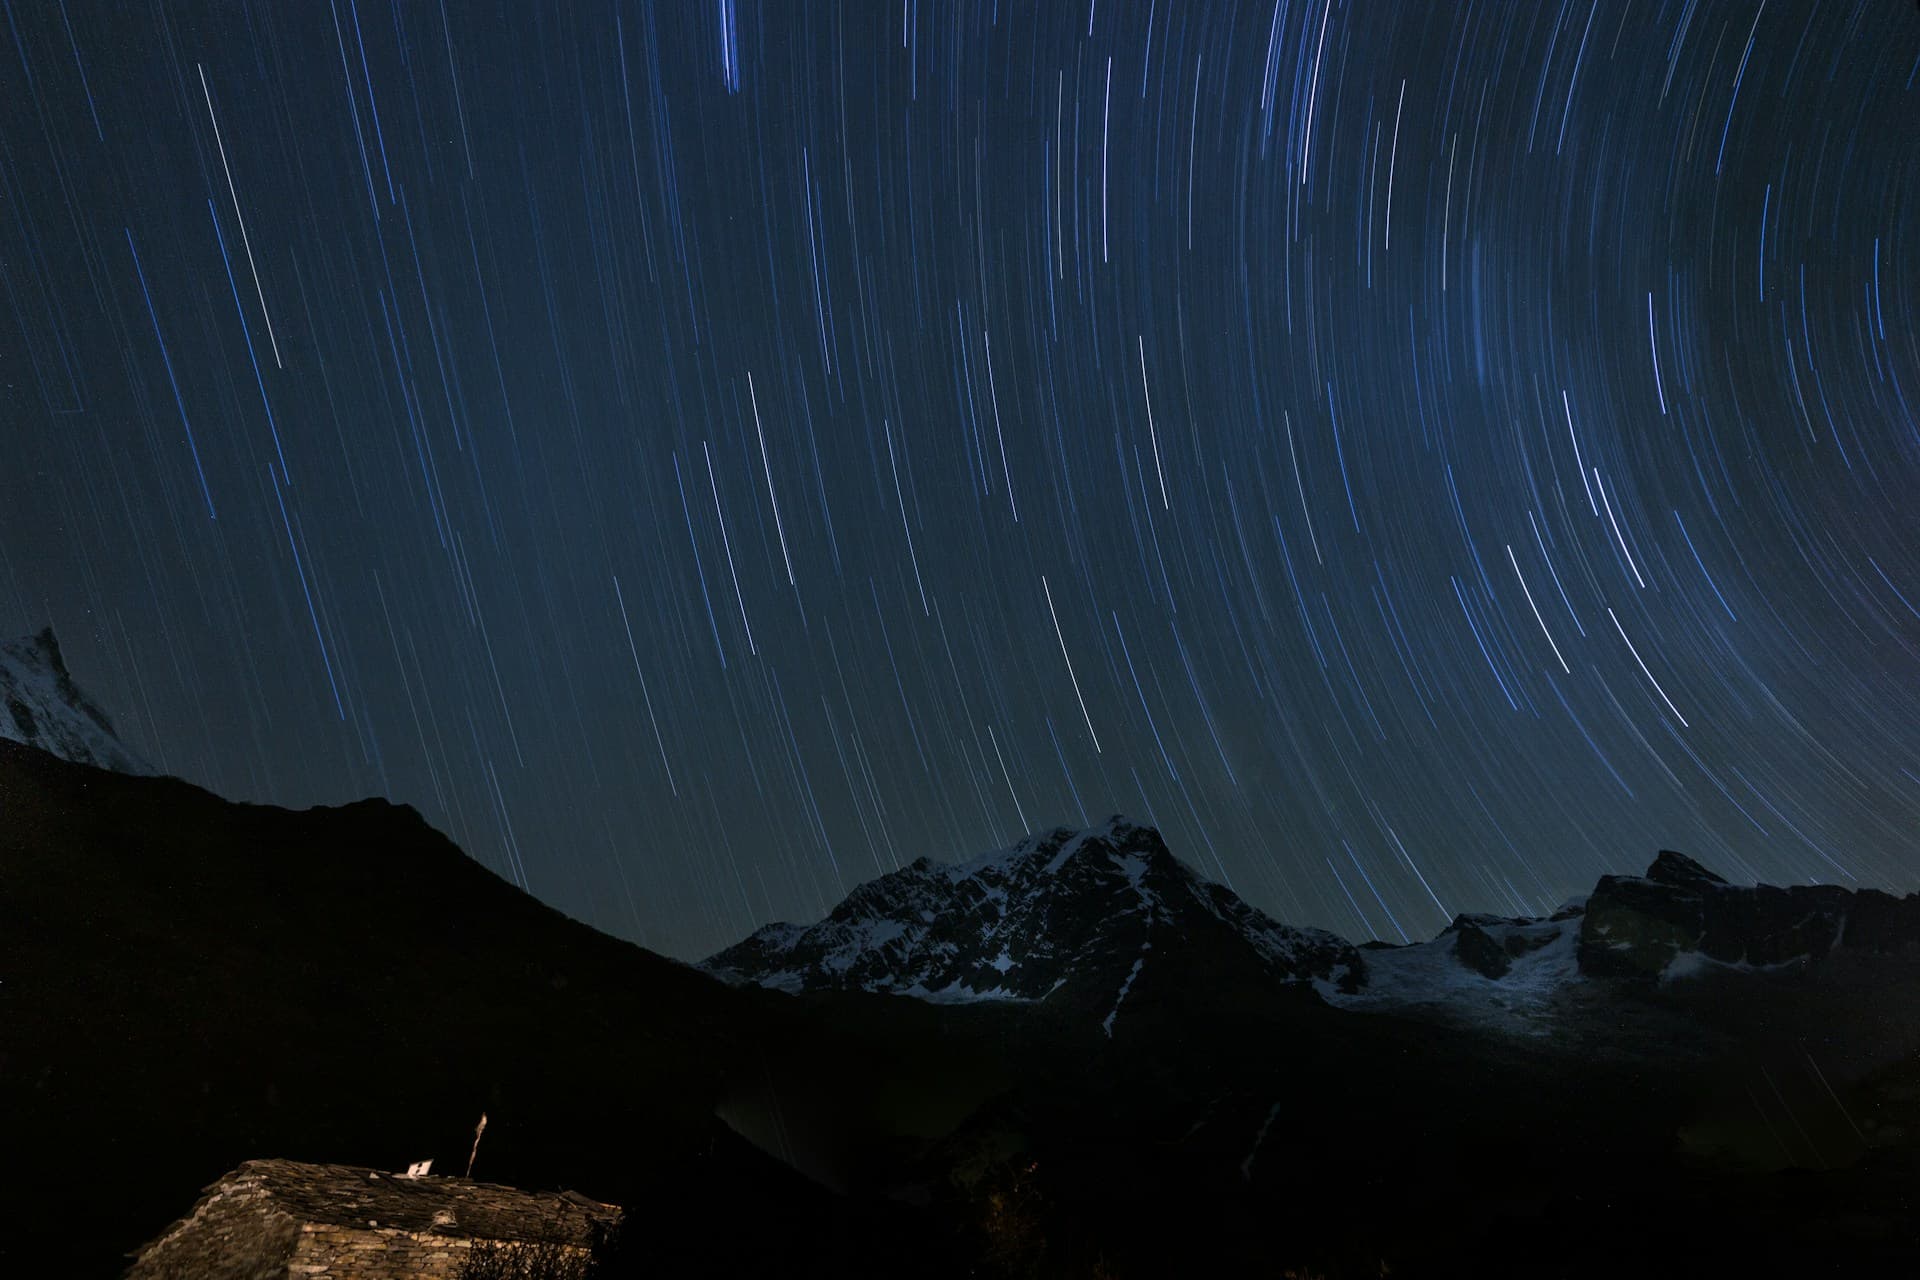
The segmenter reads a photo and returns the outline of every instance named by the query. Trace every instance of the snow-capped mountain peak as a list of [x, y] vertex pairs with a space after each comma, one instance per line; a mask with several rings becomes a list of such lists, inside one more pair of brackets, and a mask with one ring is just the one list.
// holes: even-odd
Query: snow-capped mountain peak
[[773, 924], [705, 961], [705, 967], [724, 978], [782, 990], [861, 990], [913, 995], [937, 1001], [1044, 998], [1076, 978], [1117, 993], [1106, 1027], [1156, 950], [1162, 957], [1199, 938], [1244, 952], [1248, 963], [1282, 982], [1356, 983], [1363, 969], [1356, 948], [1329, 933], [1283, 926], [1184, 865], [1168, 851], [1157, 830], [1116, 817], [1084, 831], [1063, 827], [1031, 834], [1014, 846], [958, 863], [941, 863], [925, 858], [857, 887], [819, 924]]
[[130, 774], [150, 774], [155, 771], [120, 741], [105, 713], [77, 686], [66, 668], [57, 639], [50, 627], [34, 635], [0, 644], [0, 738], [35, 747], [71, 761]]

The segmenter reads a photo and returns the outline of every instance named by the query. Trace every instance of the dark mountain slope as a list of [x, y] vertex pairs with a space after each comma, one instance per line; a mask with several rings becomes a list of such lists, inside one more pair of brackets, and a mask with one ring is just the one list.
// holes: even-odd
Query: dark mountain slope
[[[641, 1210], [658, 1259], [683, 1256], [682, 1274], [719, 1274], [802, 1246], [828, 1258], [841, 1235], [887, 1233], [742, 1142], [712, 1115], [737, 1064], [793, 1015], [779, 1008], [754, 1014], [739, 995], [693, 969], [600, 934], [545, 907], [476, 864], [409, 810], [378, 801], [298, 812], [229, 803], [174, 779], [120, 777], [0, 741], [0, 1166], [0, 1258], [63, 1258], [74, 1276], [114, 1274], [118, 1258], [191, 1204], [198, 1188], [248, 1157], [279, 1156], [397, 1168], [431, 1156], [440, 1172], [463, 1168], [479, 1113], [491, 1116], [475, 1173], [531, 1187], [564, 1185]], [[766, 1230], [746, 1236], [717, 1225], [751, 1212]]]

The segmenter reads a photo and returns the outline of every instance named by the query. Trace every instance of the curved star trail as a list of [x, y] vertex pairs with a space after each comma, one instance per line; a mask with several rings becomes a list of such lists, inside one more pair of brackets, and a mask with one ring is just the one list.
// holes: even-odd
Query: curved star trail
[[771, 918], [814, 919], [855, 883], [923, 854], [951, 858], [1117, 810], [1161, 825], [1176, 851], [1282, 919], [1399, 941], [1465, 910], [1537, 913], [1670, 845], [1736, 877], [1917, 888], [1920, 823], [1920, 164], [1920, 14], [1908, 3], [1318, 3], [406, 4], [96, 6], [10, 3], [0, 141], [6, 464], [0, 471], [0, 631], [52, 624], [139, 751], [227, 795], [298, 805], [382, 793], [411, 803], [484, 862], [579, 917], [681, 956], [702, 955]]

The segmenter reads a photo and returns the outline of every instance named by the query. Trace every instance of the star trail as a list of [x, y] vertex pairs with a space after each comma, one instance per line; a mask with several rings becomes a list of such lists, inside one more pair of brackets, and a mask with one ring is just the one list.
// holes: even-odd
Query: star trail
[[1, 632], [56, 626], [73, 667], [148, 759], [227, 796], [299, 806], [380, 794], [411, 804], [486, 865], [589, 923], [692, 959], [775, 919], [814, 920], [856, 883], [925, 855], [956, 858], [1117, 811], [1161, 826], [1175, 852], [1282, 920], [1392, 941], [1432, 934], [1455, 912], [1539, 913], [1670, 846], [1734, 878], [1920, 889], [1920, 339], [1920, 12], [1890, 0], [1053, 3], [166, 3], [8, 3], [0, 72]]

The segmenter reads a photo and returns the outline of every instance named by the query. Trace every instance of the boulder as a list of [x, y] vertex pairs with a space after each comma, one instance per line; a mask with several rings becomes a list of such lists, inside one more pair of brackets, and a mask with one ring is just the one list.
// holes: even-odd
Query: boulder
[[1606, 876], [1599, 880], [1582, 917], [1577, 963], [1586, 975], [1651, 981], [1657, 979], [1680, 953], [1695, 949], [1705, 930], [1705, 904], [1700, 893], [1643, 878]]
[[1456, 920], [1454, 950], [1456, 956], [1462, 964], [1490, 979], [1500, 979], [1512, 968], [1512, 961], [1507, 949], [1480, 925], [1463, 918]]

